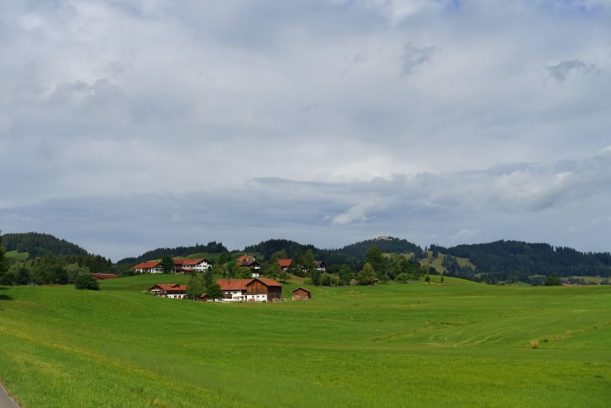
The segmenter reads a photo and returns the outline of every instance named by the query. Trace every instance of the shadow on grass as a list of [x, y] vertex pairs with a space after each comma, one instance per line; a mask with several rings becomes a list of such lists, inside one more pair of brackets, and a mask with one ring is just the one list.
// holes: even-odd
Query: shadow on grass
[[[5, 294], [0, 293], [0, 301], [3, 300], [12, 300], [14, 299], [10, 296]], [[8, 288], [4, 287], [0, 287], [0, 291], [6, 290]]]

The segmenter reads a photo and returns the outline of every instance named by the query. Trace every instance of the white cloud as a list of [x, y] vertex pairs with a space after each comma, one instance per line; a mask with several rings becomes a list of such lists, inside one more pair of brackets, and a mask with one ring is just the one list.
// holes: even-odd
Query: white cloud
[[[477, 230], [477, 239], [500, 236], [520, 223], [480, 225], [501, 212], [504, 220], [546, 212], [550, 226], [565, 216], [554, 213], [561, 203], [575, 203], [578, 197], [597, 197], [596, 204], [607, 200], [609, 149], [610, 108], [608, 96], [611, 89], [610, 10], [606, 1], [520, 1], [320, 0], [306, 3], [233, 0], [211, 7], [203, 2], [152, 0], [146, 2], [59, 0], [51, 2], [4, 2], [0, 22], [0, 172], [4, 175], [0, 207], [17, 217], [1, 219], [13, 229], [25, 224], [44, 231], [60, 224], [47, 211], [49, 202], [63, 203], [81, 197], [124, 197], [127, 207], [150, 194], [179, 197], [213, 191], [222, 206], [246, 193], [251, 208], [227, 206], [237, 212], [218, 219], [249, 223], [261, 216], [278, 236], [309, 225], [331, 243], [353, 231], [384, 233], [385, 227], [407, 230], [416, 225], [425, 244], [435, 229], [450, 237], [463, 229]], [[189, 206], [150, 208], [157, 223], [166, 218], [177, 224], [182, 212], [200, 211]], [[205, 212], [214, 213], [208, 194], [197, 195]], [[164, 236], [179, 237], [185, 228], [162, 230]], [[285, 191], [277, 190], [278, 178], [310, 182], [285, 182]], [[41, 215], [23, 210], [32, 203], [41, 206]], [[603, 210], [591, 208], [590, 219], [607, 215]], [[84, 217], [93, 225], [103, 209]], [[78, 219], [81, 209], [77, 205], [69, 215]], [[278, 207], [269, 203], [282, 195]]]
[[379, 211], [384, 209], [387, 206], [379, 200], [373, 199], [367, 199], [356, 204], [340, 214], [336, 215], [332, 217], [332, 224], [343, 225], [359, 221], [366, 221], [370, 218], [372, 213], [377, 210]]

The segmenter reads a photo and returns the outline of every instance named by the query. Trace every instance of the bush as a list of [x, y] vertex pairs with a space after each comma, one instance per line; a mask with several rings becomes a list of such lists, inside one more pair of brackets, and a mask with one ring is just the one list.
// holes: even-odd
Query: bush
[[90, 274], [81, 274], [76, 277], [74, 284], [76, 288], [79, 289], [95, 290], [99, 290], [99, 284], [97, 280]]
[[324, 286], [329, 286], [333, 287], [339, 285], [339, 277], [333, 274], [330, 274], [325, 272], [324, 274], [323, 272], [320, 278], [320, 284]]
[[399, 282], [406, 283], [410, 280], [410, 275], [406, 273], [400, 273], [400, 274], [396, 276], [395, 280]]
[[562, 285], [562, 283], [560, 277], [557, 275], [553, 274], [548, 276], [547, 275], [544, 285], [547, 286], [558, 286]]

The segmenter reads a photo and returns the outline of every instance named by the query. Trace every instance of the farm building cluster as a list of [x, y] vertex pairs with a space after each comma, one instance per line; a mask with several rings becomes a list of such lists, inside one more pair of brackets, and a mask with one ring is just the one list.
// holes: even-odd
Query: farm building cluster
[[[173, 259], [173, 273], [187, 273], [207, 271], [212, 266], [209, 260], [202, 258], [197, 259]], [[131, 268], [134, 272], [142, 274], [146, 273], [159, 274], [163, 273], [163, 269], [161, 261], [145, 261], [147, 262], [142, 262], [136, 265]]]
[[[221, 299], [213, 299], [225, 302], [277, 302], [282, 300], [282, 284], [272, 279], [260, 278], [252, 278], [248, 279], [221, 279], [217, 281], [222, 295]], [[184, 299], [188, 297], [187, 289], [187, 285], [183, 285], [171, 283], [158, 283], [149, 289], [149, 293], [156, 296], [164, 297], [174, 299]], [[307, 300], [311, 299], [311, 291], [300, 287], [292, 291], [291, 300]], [[209, 301], [207, 294], [203, 294], [197, 299], [201, 301]]]
[[[282, 300], [282, 284], [274, 279], [260, 277], [260, 264], [254, 256], [242, 255], [236, 260], [237, 266], [248, 268], [251, 274], [251, 278], [239, 279], [219, 279], [217, 282], [222, 296], [214, 301], [231, 302], [277, 302]], [[188, 297], [187, 291], [188, 287], [184, 285], [169, 283], [159, 283], [149, 289], [149, 294], [174, 299], [184, 299]], [[189, 274], [195, 272], [201, 272], [209, 270], [212, 266], [210, 261], [203, 258], [197, 259], [174, 259], [173, 272]], [[135, 265], [132, 269], [137, 273], [163, 273], [161, 261], [147, 261]], [[291, 300], [306, 300], [311, 299], [311, 292], [304, 288], [296, 288], [291, 293]], [[282, 271], [288, 271], [294, 260], [288, 259], [278, 259], [277, 262]], [[315, 265], [316, 269], [324, 272], [326, 268], [325, 262], [317, 261]], [[207, 295], [203, 294], [198, 300], [205, 301], [209, 300]]]
[[[201, 272], [209, 270], [212, 266], [211, 262], [205, 258], [191, 259], [184, 259], [174, 258], [172, 272], [177, 273], [184, 273]], [[236, 259], [237, 267], [244, 267], [250, 269], [252, 277], [258, 277], [260, 273], [261, 267], [260, 263], [254, 256], [248, 255], [242, 255]], [[145, 273], [159, 274], [163, 273], [162, 261], [158, 260], [139, 263], [131, 268], [136, 273], [144, 274]], [[293, 259], [289, 258], [281, 258], [276, 261], [281, 270], [284, 272], [290, 271], [292, 267], [300, 268], [300, 266], [294, 264]], [[326, 272], [326, 265], [324, 261], [315, 261], [314, 269], [321, 272]]]

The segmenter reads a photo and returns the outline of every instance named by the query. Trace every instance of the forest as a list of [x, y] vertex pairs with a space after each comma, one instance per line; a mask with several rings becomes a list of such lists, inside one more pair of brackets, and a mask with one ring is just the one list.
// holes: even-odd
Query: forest
[[[407, 240], [393, 237], [380, 237], [359, 242], [335, 249], [321, 249], [311, 245], [285, 239], [271, 239], [230, 252], [221, 242], [213, 241], [206, 244], [153, 249], [135, 257], [125, 258], [114, 264], [108, 259], [100, 255], [91, 254], [79, 246], [48, 234], [3, 234], [1, 242], [8, 254], [4, 258], [0, 279], [1, 284], [17, 284], [72, 283], [78, 275], [93, 272], [131, 274], [131, 266], [142, 261], [180, 257], [210, 255], [216, 275], [229, 278], [247, 276], [249, 271], [234, 264], [238, 256], [245, 253], [256, 255], [265, 276], [281, 279], [286, 278], [276, 262], [280, 258], [290, 258], [294, 261], [287, 272], [303, 278], [315, 285], [335, 286], [353, 283], [368, 284], [389, 281], [407, 281], [433, 275], [452, 276], [494, 284], [520, 282], [535, 284], [555, 283], [569, 280], [584, 283], [578, 277], [598, 277], [606, 284], [611, 273], [611, 253], [586, 253], [565, 247], [556, 247], [543, 243], [530, 243], [515, 241], [499, 241], [481, 244], [460, 245], [448, 248], [436, 245], [423, 248]], [[315, 267], [316, 261], [325, 261], [326, 271]]]

